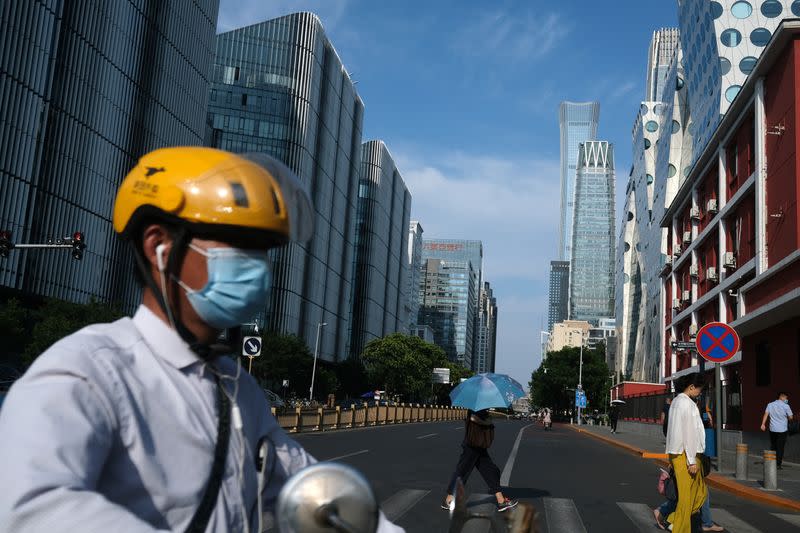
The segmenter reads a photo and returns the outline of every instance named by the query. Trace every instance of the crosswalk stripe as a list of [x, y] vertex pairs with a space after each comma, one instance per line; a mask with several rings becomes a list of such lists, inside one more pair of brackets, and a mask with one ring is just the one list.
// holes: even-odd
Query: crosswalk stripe
[[565, 498], [543, 498], [547, 525], [549, 533], [586, 533], [586, 530], [573, 500]]
[[774, 513], [770, 513], [774, 516], [793, 525], [800, 527], [800, 514], [790, 514]]
[[637, 503], [617, 502], [617, 504], [631, 521], [635, 524], [640, 532], [651, 532], [655, 525], [655, 520], [652, 509], [646, 504]]
[[393, 522], [397, 521], [400, 518], [430, 492], [430, 490], [425, 490], [403, 489], [390, 497], [381, 504], [381, 508], [388, 519]]
[[761, 530], [755, 528], [724, 509], [716, 508], [711, 507], [711, 510], [714, 521], [724, 527], [728, 531], [732, 533], [761, 533]]

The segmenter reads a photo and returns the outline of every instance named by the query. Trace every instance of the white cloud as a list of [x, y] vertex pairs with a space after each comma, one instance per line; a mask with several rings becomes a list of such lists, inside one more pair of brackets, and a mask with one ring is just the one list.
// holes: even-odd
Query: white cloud
[[394, 148], [393, 152], [399, 169], [412, 195], [412, 218], [420, 221], [424, 230], [423, 238], [456, 238], [482, 240], [484, 249], [484, 270], [486, 280], [492, 283], [500, 310], [498, 325], [497, 371], [508, 373], [527, 385], [539, 353], [538, 339], [542, 318], [546, 319], [549, 261], [555, 258], [557, 246], [558, 215], [560, 208], [559, 161], [555, 160], [499, 156], [495, 154], [470, 154], [455, 152], [427, 155], [418, 150]]

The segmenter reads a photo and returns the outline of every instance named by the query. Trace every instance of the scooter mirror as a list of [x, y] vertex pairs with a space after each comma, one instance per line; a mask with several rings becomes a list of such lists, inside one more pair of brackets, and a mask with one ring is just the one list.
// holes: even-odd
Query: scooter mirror
[[290, 478], [284, 485], [278, 496], [276, 511], [278, 529], [282, 533], [376, 533], [379, 517], [378, 505], [374, 493], [365, 478], [353, 468], [339, 463], [319, 463], [302, 470]]

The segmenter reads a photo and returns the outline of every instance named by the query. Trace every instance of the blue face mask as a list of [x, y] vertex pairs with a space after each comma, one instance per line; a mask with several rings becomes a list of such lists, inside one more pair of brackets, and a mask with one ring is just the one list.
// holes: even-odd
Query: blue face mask
[[193, 290], [180, 280], [176, 280], [186, 292], [189, 303], [204, 322], [215, 328], [222, 329], [236, 326], [253, 318], [256, 313], [265, 307], [271, 283], [271, 272], [266, 251], [251, 251], [234, 248], [215, 248], [203, 249], [190, 243], [189, 247], [207, 258], [208, 281], [202, 289]]

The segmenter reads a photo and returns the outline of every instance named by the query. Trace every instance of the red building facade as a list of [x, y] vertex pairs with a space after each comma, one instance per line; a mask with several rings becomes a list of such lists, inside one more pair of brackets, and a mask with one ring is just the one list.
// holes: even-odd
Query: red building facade
[[774, 399], [777, 391], [787, 391], [797, 404], [800, 400], [800, 219], [798, 212], [800, 159], [797, 127], [800, 122], [800, 21], [783, 21], [756, 66], [677, 193], [662, 222], [668, 233], [668, 252], [673, 256], [672, 265], [662, 272], [662, 300], [665, 304], [665, 356], [663, 372], [666, 381], [704, 366], [694, 353], [671, 350], [671, 341], [692, 341], [699, 327], [711, 321], [729, 322], [741, 337], [741, 351], [723, 367], [723, 428], [751, 433], [758, 432], [765, 405]]

